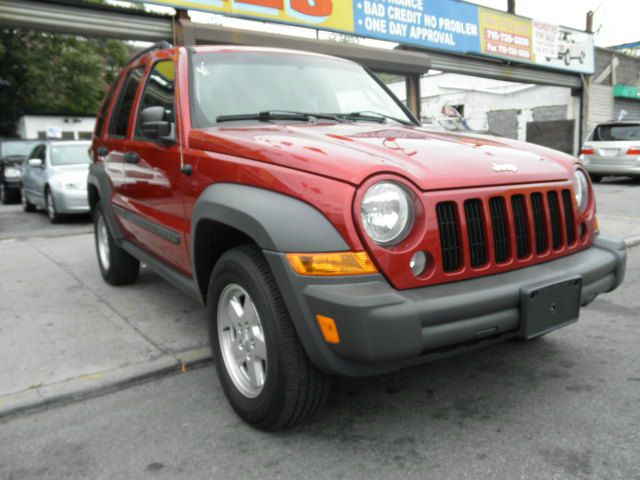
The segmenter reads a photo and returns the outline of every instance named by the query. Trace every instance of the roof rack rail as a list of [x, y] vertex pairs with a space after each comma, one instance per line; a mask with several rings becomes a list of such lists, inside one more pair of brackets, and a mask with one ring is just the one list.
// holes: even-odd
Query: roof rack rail
[[160, 41], [147, 48], [142, 50], [134, 55], [127, 61], [127, 65], [133, 62], [148, 53], [156, 50], [160, 50], [164, 49], [171, 48], [173, 45], [167, 41]]

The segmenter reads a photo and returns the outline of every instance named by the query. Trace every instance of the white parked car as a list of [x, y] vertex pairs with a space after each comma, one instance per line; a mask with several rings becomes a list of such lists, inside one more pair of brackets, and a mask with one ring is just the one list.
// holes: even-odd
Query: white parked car
[[580, 157], [594, 182], [599, 182], [603, 176], [614, 175], [640, 177], [640, 122], [611, 122], [597, 126], [589, 136], [582, 149]]

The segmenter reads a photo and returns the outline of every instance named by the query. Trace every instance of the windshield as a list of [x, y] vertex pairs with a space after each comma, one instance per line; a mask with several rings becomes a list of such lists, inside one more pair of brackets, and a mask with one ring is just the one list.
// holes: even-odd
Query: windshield
[[631, 141], [640, 140], [640, 124], [632, 124], [630, 125], [626, 124], [624, 125], [603, 125], [596, 128], [593, 135], [593, 141]]
[[2, 147], [0, 157], [19, 156], [28, 156], [38, 142], [36, 141], [31, 142], [27, 141], [6, 141], [1, 143]]
[[82, 164], [89, 164], [91, 160], [88, 152], [89, 144], [83, 144], [67, 145], [55, 145], [51, 147], [51, 164], [55, 166]]
[[216, 125], [218, 117], [230, 115], [245, 115], [271, 111], [282, 111], [324, 114], [346, 114], [357, 112], [375, 113], [397, 118], [405, 122], [412, 122], [392, 97], [359, 65], [344, 60], [294, 53], [202, 53], [193, 55], [193, 99], [193, 122], [196, 129]]

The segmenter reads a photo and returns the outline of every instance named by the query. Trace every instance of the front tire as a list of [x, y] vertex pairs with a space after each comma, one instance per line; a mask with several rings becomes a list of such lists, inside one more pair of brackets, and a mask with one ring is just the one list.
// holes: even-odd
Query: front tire
[[17, 200], [16, 192], [8, 190], [4, 184], [5, 183], [0, 183], [0, 202], [5, 205], [13, 203]]
[[210, 341], [216, 369], [225, 394], [235, 412], [246, 422], [259, 429], [273, 431], [290, 427], [305, 420], [318, 411], [325, 401], [329, 388], [329, 379], [310, 362], [294, 328], [270, 269], [260, 251], [253, 247], [241, 246], [226, 252], [217, 263], [212, 274], [208, 290], [209, 327]]
[[110, 231], [101, 207], [98, 203], [95, 209], [94, 216], [94, 233], [97, 257], [99, 266], [103, 279], [108, 283], [115, 286], [133, 283], [138, 277], [140, 266], [140, 262], [123, 249], [118, 246]]
[[45, 192], [45, 206], [48, 218], [54, 224], [60, 223], [62, 220], [62, 216], [58, 213], [55, 205], [55, 201], [52, 194], [50, 189], [48, 187]]
[[25, 190], [22, 188], [20, 193], [21, 195], [21, 204], [24, 212], [30, 213], [35, 211], [35, 205], [30, 202], [29, 201]]

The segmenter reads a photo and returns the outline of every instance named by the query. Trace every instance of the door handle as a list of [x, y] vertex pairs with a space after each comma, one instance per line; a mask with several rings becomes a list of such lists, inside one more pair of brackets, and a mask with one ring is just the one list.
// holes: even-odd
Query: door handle
[[135, 152], [131, 151], [126, 153], [122, 156], [127, 163], [136, 164], [140, 161], [140, 156]]
[[99, 156], [104, 157], [108, 155], [109, 154], [109, 150], [108, 148], [104, 146], [101, 146], [97, 148], [96, 152], [98, 155]]

